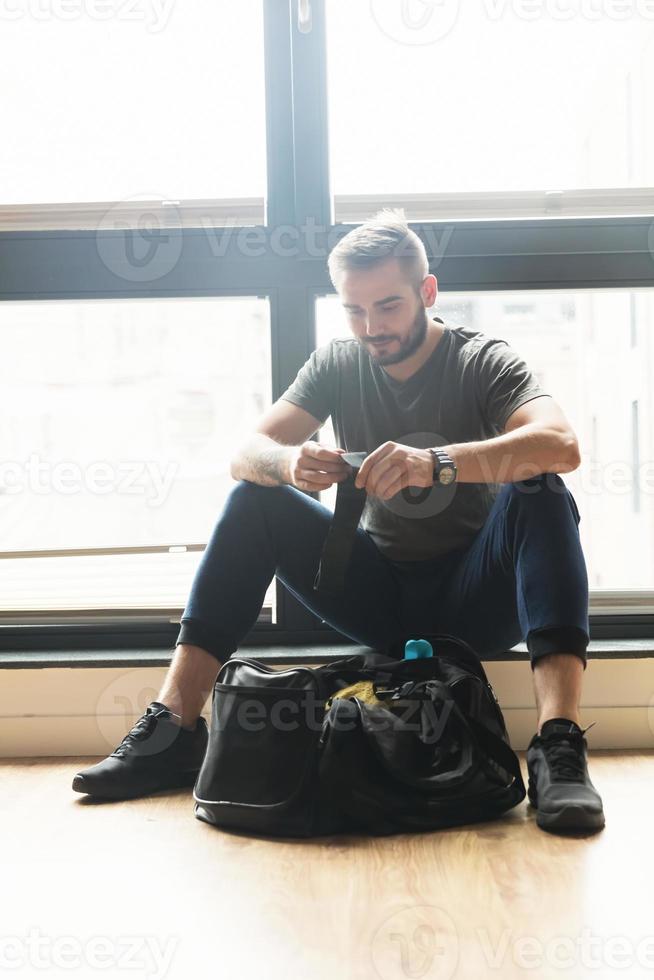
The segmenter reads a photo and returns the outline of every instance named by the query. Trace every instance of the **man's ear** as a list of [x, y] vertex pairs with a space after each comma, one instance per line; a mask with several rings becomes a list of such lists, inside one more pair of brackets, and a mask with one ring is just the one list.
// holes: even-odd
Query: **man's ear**
[[431, 307], [435, 304], [438, 293], [438, 282], [436, 276], [430, 273], [425, 278], [422, 283], [420, 291], [421, 298], [427, 308]]

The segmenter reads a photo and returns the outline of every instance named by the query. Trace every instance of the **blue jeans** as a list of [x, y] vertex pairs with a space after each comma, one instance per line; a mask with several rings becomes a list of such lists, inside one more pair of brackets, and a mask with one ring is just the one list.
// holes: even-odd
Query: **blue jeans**
[[533, 669], [536, 658], [558, 652], [577, 654], [586, 669], [586, 649], [589, 639], [587, 572], [578, 529], [580, 517], [574, 497], [558, 474], [543, 474], [530, 479], [502, 485], [484, 524], [466, 548], [432, 560], [395, 561], [382, 554], [363, 527], [357, 529], [342, 596], [319, 595], [312, 588], [332, 512], [314, 498], [290, 485], [264, 486], [245, 480], [238, 481], [230, 492], [196, 572], [176, 642], [198, 645], [223, 662], [235, 652], [258, 618], [267, 589], [275, 574], [301, 603], [333, 628], [360, 644], [384, 651], [396, 637], [446, 632], [466, 640], [481, 657], [502, 652], [525, 640]]

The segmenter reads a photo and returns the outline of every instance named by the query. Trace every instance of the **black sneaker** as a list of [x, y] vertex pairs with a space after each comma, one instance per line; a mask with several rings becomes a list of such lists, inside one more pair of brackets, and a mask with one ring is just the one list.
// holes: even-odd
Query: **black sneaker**
[[540, 733], [533, 736], [527, 748], [528, 782], [528, 799], [537, 810], [536, 821], [539, 827], [546, 830], [599, 830], [605, 825], [602, 801], [590, 779], [587, 767], [587, 743], [584, 735], [588, 728], [583, 730], [573, 721], [563, 718], [548, 719], [542, 726]]
[[173, 720], [173, 714], [164, 704], [154, 701], [114, 751], [103, 761], [77, 773], [73, 778], [72, 787], [74, 791], [106, 799], [126, 799], [145, 795], [164, 789], [193, 786], [203, 760], [208, 740], [207, 720], [200, 716], [193, 731], [186, 730]]

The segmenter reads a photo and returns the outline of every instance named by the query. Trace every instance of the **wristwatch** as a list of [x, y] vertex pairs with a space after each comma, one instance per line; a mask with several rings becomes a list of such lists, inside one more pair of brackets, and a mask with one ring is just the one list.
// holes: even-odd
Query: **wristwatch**
[[429, 452], [432, 453], [434, 459], [433, 476], [433, 485], [447, 486], [451, 484], [456, 480], [457, 470], [456, 465], [450, 456], [442, 449], [429, 447]]

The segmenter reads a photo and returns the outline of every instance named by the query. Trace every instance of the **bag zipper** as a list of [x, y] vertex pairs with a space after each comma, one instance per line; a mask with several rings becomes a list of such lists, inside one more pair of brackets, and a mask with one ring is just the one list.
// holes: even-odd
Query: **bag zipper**
[[226, 693], [233, 693], [237, 694], [241, 693], [266, 695], [268, 692], [275, 693], [282, 693], [286, 694], [291, 693], [306, 694], [307, 688], [278, 687], [263, 685], [257, 687], [237, 684], [226, 684], [216, 681], [214, 687], [220, 691]]
[[[261, 671], [268, 674], [276, 674], [285, 672], [283, 671], [278, 671], [252, 658], [231, 657], [226, 663], [240, 663], [248, 666], [252, 666]], [[301, 671], [309, 674], [312, 679], [314, 689], [317, 693], [319, 698], [323, 698], [323, 684], [322, 679], [318, 673], [312, 668], [301, 666], [289, 668], [294, 671]], [[244, 686], [236, 685], [225, 685], [234, 689], [246, 690]], [[279, 690], [307, 690], [299, 688], [298, 689], [276, 688]], [[251, 688], [249, 689], [259, 691], [259, 688]], [[216, 681], [214, 687], [220, 683]]]

